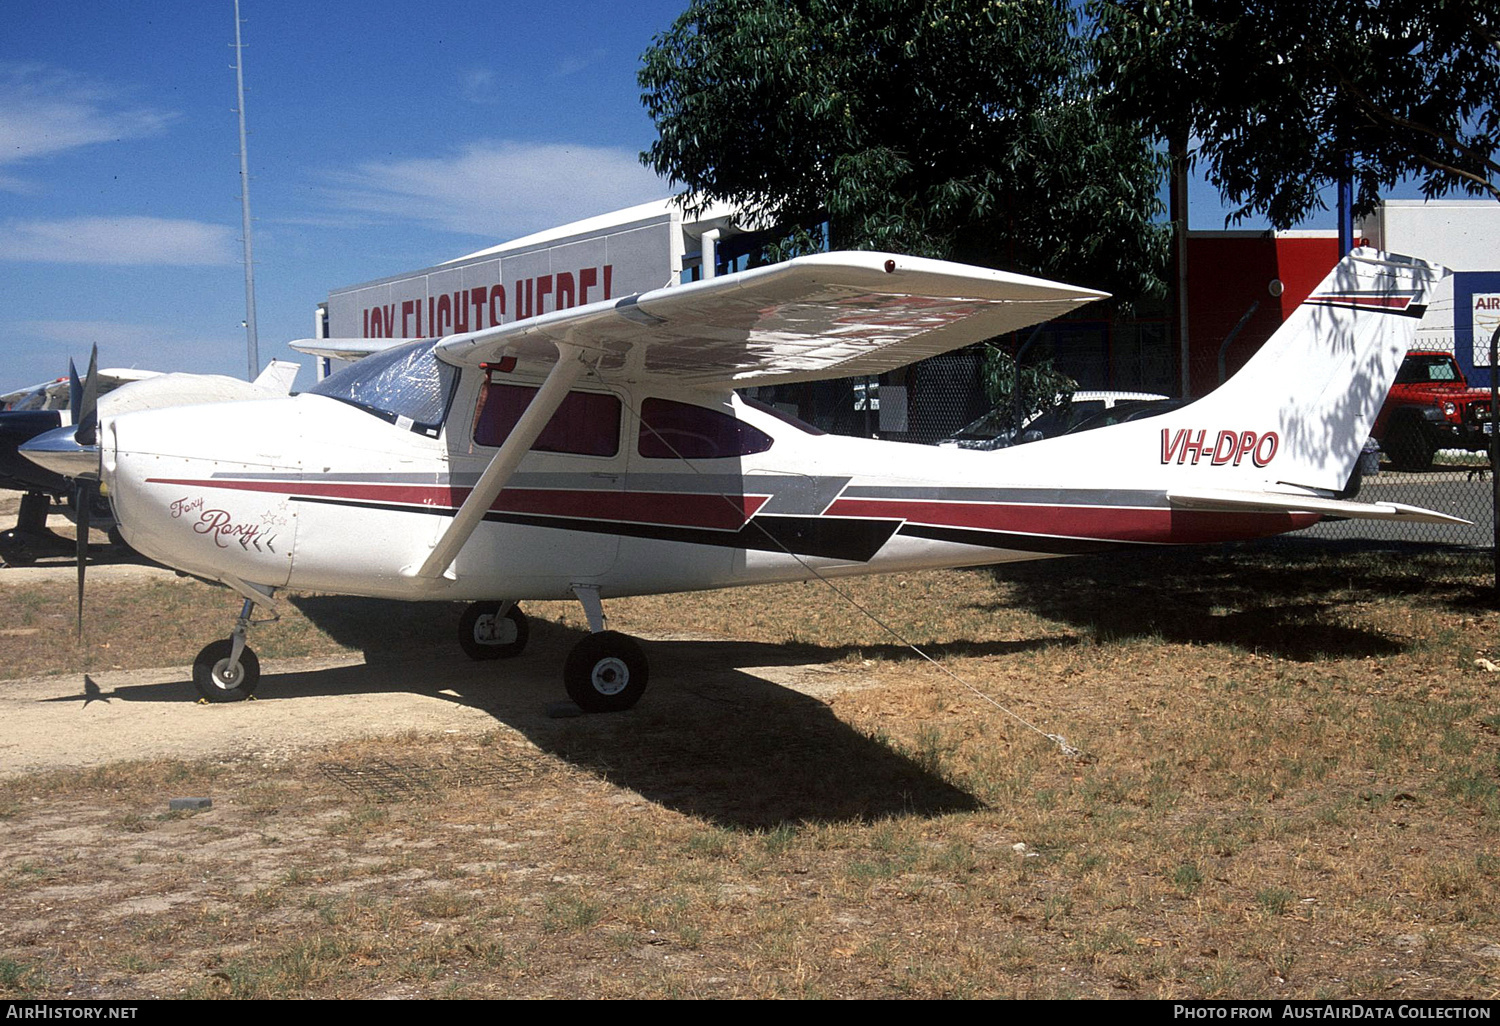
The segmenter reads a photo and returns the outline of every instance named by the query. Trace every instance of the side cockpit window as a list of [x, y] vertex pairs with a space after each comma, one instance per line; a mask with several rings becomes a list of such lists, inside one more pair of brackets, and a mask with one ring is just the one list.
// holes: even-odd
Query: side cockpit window
[[641, 457], [663, 459], [711, 459], [745, 456], [768, 451], [774, 442], [772, 437], [730, 414], [685, 403], [649, 397], [642, 405], [638, 446]]
[[[533, 445], [531, 451], [603, 457], [613, 457], [619, 452], [621, 401], [613, 394], [571, 391]], [[538, 390], [534, 387], [494, 381], [493, 373], [481, 390], [475, 421], [473, 441], [480, 446], [499, 447], [510, 434]]]
[[347, 403], [400, 427], [431, 437], [437, 437], [445, 418], [458, 380], [458, 369], [437, 359], [434, 350], [438, 340], [423, 340], [377, 352], [352, 363], [322, 380], [306, 393], [326, 396]]

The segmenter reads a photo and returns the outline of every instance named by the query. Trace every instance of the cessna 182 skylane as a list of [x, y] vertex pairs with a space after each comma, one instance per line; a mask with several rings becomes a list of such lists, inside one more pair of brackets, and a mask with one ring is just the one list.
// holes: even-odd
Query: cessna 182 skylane
[[1249, 539], [1307, 527], [1324, 516], [1462, 522], [1427, 509], [1339, 499], [1433, 286], [1447, 271], [1420, 261], [1361, 249], [1341, 263], [1240, 373], [1208, 397], [1162, 417], [986, 453], [823, 435], [733, 393], [740, 386], [877, 373], [1069, 312], [1103, 294], [1036, 278], [913, 257], [867, 253], [826, 254], [538, 316], [471, 333], [418, 341], [320, 340], [293, 344], [303, 352], [361, 358], [296, 398], [130, 413], [100, 423], [99, 470], [126, 540], [150, 558], [233, 587], [245, 600], [231, 637], [206, 646], [193, 669], [197, 689], [212, 702], [245, 698], [257, 684], [258, 662], [244, 643], [252, 609], [285, 588], [404, 599], [469, 600], [459, 640], [474, 659], [516, 656], [527, 643], [527, 622], [516, 602], [577, 597], [592, 629], [567, 657], [563, 683], [577, 705], [594, 712], [632, 707], [647, 684], [648, 662], [635, 640], [605, 629], [604, 598], [1029, 559], [1121, 547]]

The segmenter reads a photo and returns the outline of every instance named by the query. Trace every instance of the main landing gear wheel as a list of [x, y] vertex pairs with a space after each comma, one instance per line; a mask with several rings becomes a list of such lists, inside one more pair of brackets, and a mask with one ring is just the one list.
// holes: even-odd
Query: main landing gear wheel
[[647, 660], [638, 643], [632, 637], [613, 631], [603, 631], [585, 637], [570, 652], [564, 667], [564, 684], [569, 697], [585, 712], [606, 712], [623, 711], [634, 706], [646, 688], [648, 676]]
[[237, 665], [231, 667], [230, 660], [233, 648], [233, 639], [222, 639], [209, 644], [198, 654], [193, 667], [193, 679], [195, 687], [204, 699], [212, 703], [224, 703], [244, 700], [253, 693], [260, 675], [259, 659], [249, 647], [243, 648]]
[[515, 657], [523, 652], [529, 637], [529, 620], [513, 603], [505, 613], [500, 614], [501, 602], [475, 602], [468, 607], [460, 620], [459, 631], [459, 643], [465, 653], [473, 660], [486, 660]]

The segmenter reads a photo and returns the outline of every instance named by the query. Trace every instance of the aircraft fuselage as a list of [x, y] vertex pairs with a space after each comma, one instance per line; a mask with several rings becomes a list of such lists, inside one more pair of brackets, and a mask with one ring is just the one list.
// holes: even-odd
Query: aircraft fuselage
[[575, 423], [534, 446], [445, 576], [425, 579], [412, 573], [449, 523], [494, 452], [505, 424], [486, 412], [500, 389], [524, 390], [536, 380], [471, 370], [457, 384], [443, 423], [435, 435], [320, 395], [119, 417], [105, 425], [103, 471], [127, 541], [144, 554], [190, 573], [265, 586], [404, 599], [558, 599], [585, 583], [607, 597], [705, 589], [835, 576], [985, 564], [1095, 551], [1122, 545], [1191, 543], [1274, 534], [1316, 522], [1309, 514], [1196, 512], [1169, 509], [1164, 484], [1150, 480], [1160, 445], [1157, 429], [1134, 430], [1141, 471], [1118, 465], [1080, 476], [1072, 454], [1099, 463], [1086, 435], [986, 453], [816, 434], [728, 394], [579, 385]]

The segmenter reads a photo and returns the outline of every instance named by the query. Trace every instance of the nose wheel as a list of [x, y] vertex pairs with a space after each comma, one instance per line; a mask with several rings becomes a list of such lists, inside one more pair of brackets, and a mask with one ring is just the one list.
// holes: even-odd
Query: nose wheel
[[230, 637], [213, 642], [203, 648], [195, 659], [192, 672], [194, 685], [203, 700], [212, 703], [225, 703], [245, 700], [251, 696], [260, 678], [260, 669], [257, 655], [245, 643], [254, 603], [247, 597]]
[[252, 694], [261, 675], [257, 655], [248, 647], [243, 647], [237, 660], [233, 658], [233, 638], [218, 640], [208, 645], [198, 654], [193, 666], [193, 681], [198, 692], [207, 702], [224, 703], [244, 700]]

